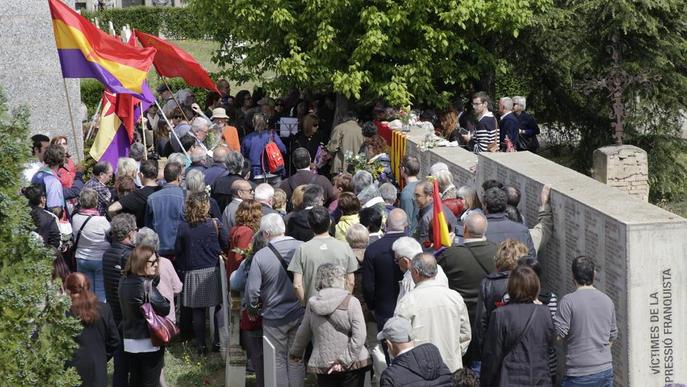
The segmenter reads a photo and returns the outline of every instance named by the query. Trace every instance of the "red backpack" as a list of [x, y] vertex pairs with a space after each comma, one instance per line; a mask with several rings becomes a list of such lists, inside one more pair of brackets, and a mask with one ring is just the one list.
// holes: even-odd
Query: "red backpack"
[[263, 164], [263, 171], [269, 171], [270, 173], [274, 173], [284, 168], [285, 165], [283, 157], [281, 152], [277, 145], [274, 141], [274, 133], [272, 133], [268, 142], [265, 147], [265, 157], [267, 161], [267, 170]]

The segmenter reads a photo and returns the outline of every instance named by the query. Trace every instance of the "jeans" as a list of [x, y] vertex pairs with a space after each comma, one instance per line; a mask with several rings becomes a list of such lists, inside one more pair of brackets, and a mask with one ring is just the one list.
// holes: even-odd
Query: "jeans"
[[301, 387], [304, 385], [305, 373], [305, 364], [301, 361], [294, 361], [290, 359], [288, 353], [290, 348], [294, 343], [296, 334], [301, 322], [300, 318], [288, 323], [277, 326], [268, 326], [263, 323], [263, 333], [271, 342], [274, 346], [275, 350], [275, 357], [276, 379], [278, 387]]
[[130, 370], [130, 374], [129, 385], [139, 387], [158, 387], [161, 373], [164, 363], [164, 354], [165, 350], [163, 346], [161, 349], [155, 352], [135, 353], [124, 352], [124, 355], [127, 359], [131, 367]]
[[566, 375], [563, 379], [561, 386], [564, 387], [613, 387], [613, 368], [595, 374], [580, 376], [568, 376]]
[[78, 258], [76, 259], [77, 267], [77, 271], [85, 275], [89, 279], [92, 289], [99, 301], [105, 303], [106, 301], [103, 276], [102, 260], [89, 260]]

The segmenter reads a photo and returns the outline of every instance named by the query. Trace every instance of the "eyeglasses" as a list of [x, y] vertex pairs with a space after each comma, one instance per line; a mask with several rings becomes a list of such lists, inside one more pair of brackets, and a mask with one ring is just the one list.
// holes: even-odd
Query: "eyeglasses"
[[146, 262], [152, 266], [157, 265], [159, 264], [159, 260], [158, 258], [154, 258], [156, 259], [149, 260]]
[[240, 189], [237, 191], [244, 192], [254, 193], [254, 189]]

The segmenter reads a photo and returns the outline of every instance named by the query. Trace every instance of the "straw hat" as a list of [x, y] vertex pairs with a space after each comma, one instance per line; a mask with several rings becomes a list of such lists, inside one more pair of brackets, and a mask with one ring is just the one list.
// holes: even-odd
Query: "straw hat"
[[226, 110], [223, 108], [215, 108], [214, 110], [213, 108], [211, 120], [218, 119], [229, 119], [229, 118], [226, 114]]

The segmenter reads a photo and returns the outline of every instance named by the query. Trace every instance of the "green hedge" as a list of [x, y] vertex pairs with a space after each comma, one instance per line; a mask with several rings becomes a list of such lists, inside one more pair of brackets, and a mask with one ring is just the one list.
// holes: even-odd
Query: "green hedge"
[[110, 9], [93, 12], [82, 12], [83, 16], [93, 21], [96, 17], [102, 30], [107, 30], [109, 21], [112, 22], [117, 33], [121, 32], [121, 28], [126, 25], [141, 31], [159, 36], [161, 34], [167, 39], [179, 40], [192, 39], [205, 39], [206, 35], [202, 23], [198, 22], [187, 8], [163, 7], [148, 7], [141, 6], [137, 7], [130, 7], [118, 9]]
[[83, 103], [87, 106], [89, 119], [90, 119], [95, 112], [95, 110], [103, 95], [104, 88], [100, 82], [94, 79], [82, 79], [80, 85], [81, 95], [81, 99]]

